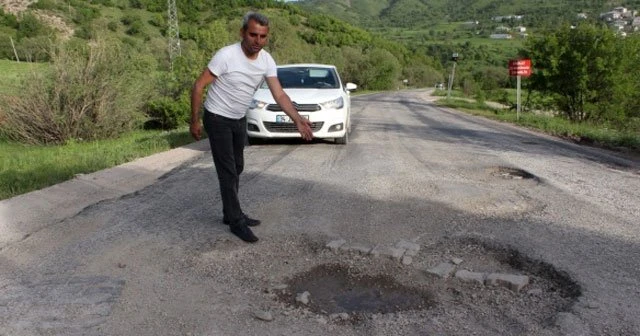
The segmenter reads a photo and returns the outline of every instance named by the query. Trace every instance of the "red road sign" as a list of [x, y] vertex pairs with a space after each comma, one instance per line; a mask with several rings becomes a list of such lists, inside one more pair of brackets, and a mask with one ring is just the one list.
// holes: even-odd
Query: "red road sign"
[[512, 76], [523, 76], [527, 77], [531, 75], [531, 60], [529, 59], [519, 59], [515, 60], [510, 60], [509, 63], [509, 75]]

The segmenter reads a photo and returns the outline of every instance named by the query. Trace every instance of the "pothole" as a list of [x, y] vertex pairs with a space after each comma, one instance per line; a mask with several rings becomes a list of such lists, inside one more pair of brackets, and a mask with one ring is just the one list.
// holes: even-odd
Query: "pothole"
[[[568, 274], [548, 263], [531, 257], [513, 247], [475, 236], [450, 237], [428, 244], [416, 241], [417, 249], [402, 249], [398, 241], [375, 243], [326, 237], [322, 239], [296, 236], [281, 237], [268, 244], [260, 244], [246, 248], [239, 248], [233, 239], [228, 245], [218, 245], [195, 265], [203, 274], [212, 278], [221, 291], [253, 301], [277, 320], [284, 319], [284, 323], [352, 324], [358, 328], [369, 328], [377, 334], [468, 335], [472, 330], [481, 335], [538, 335], [552, 333], [559, 313], [571, 311], [581, 294], [581, 288]], [[529, 279], [522, 287], [492, 281], [492, 275], [521, 276]], [[450, 271], [440, 276], [430, 271], [442, 264], [448, 264]], [[333, 246], [329, 243], [342, 239], [347, 248]], [[402, 250], [400, 254], [380, 252], [395, 249]], [[403, 263], [406, 255], [411, 255], [412, 263]], [[479, 275], [481, 279], [468, 277], [469, 273]]]
[[308, 306], [311, 311], [321, 314], [352, 313], [390, 313], [413, 310], [422, 310], [431, 307], [434, 303], [433, 294], [427, 290], [405, 286], [397, 282], [391, 277], [387, 275], [380, 275], [374, 276], [358, 274], [353, 274], [345, 265], [335, 264], [327, 264], [317, 266], [292, 278], [288, 283], [288, 290], [283, 292], [278, 296], [281, 300], [291, 304], [297, 304], [294, 299], [297, 293], [309, 292], [311, 299]]
[[[533, 277], [532, 285], [528, 287], [529, 291], [533, 287], [541, 289], [548, 293], [566, 300], [565, 305], [560, 310], [567, 308], [581, 295], [581, 287], [565, 272], [558, 270], [551, 264], [538, 260], [529, 257], [514, 248], [480, 240], [476, 238], [467, 238], [459, 240], [456, 244], [462, 247], [462, 255], [466, 250], [467, 258], [480, 268], [485, 268], [493, 262], [497, 262], [497, 266], [521, 272], [526, 273]], [[469, 253], [475, 255], [475, 260], [471, 259], [472, 257]]]
[[510, 167], [494, 167], [490, 169], [490, 174], [494, 176], [503, 178], [508, 179], [530, 179], [537, 180], [536, 176], [522, 169]]

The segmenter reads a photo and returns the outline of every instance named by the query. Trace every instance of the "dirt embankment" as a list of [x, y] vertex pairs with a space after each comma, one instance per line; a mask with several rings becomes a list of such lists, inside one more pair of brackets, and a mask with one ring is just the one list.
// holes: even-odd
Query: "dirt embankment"
[[[73, 28], [66, 24], [64, 20], [58, 16], [35, 9], [34, 13], [42, 22], [56, 30], [57, 30], [64, 39], [71, 37], [74, 32]], [[34, 0], [0, 0], [0, 7], [6, 12], [16, 15], [28, 9], [29, 5], [35, 2]]]
[[32, 3], [36, 1], [34, 0], [0, 0], [0, 5], [5, 12], [11, 12], [9, 13], [17, 14], [27, 9], [27, 7]]

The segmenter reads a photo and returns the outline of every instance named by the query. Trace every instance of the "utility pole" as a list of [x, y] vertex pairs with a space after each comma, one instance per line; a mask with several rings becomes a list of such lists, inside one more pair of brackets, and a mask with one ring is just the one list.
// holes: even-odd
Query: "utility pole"
[[459, 55], [458, 53], [453, 53], [452, 56], [453, 65], [452, 68], [452, 74], [451, 72], [448, 88], [447, 99], [451, 98], [450, 97], [454, 79], [455, 73], [455, 69]]
[[173, 72], [173, 64], [176, 57], [181, 55], [178, 20], [176, 2], [175, 0], [167, 0], [168, 4], [168, 28], [167, 33], [169, 45], [170, 68]]

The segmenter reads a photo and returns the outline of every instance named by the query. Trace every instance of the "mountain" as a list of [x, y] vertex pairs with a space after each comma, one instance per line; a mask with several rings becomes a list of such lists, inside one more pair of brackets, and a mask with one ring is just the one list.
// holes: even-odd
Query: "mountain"
[[600, 13], [608, 11], [617, 6], [623, 6], [633, 9], [640, 9], [640, 0], [625, 1], [621, 0], [470, 0], [458, 0], [454, 1], [446, 0], [301, 0], [294, 3], [303, 8], [335, 16], [347, 21], [370, 28], [380, 27], [421, 28], [427, 28], [432, 25], [450, 22], [481, 21], [487, 21], [499, 16], [521, 15], [524, 24], [531, 26], [551, 26], [560, 22], [570, 22], [576, 20], [577, 13], [584, 13], [593, 18], [598, 17]]

